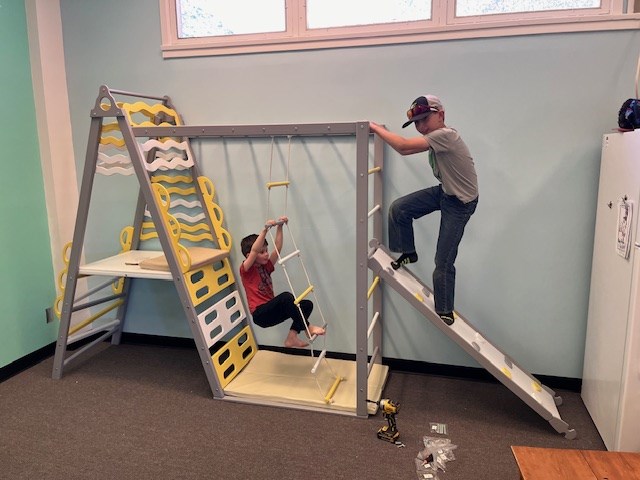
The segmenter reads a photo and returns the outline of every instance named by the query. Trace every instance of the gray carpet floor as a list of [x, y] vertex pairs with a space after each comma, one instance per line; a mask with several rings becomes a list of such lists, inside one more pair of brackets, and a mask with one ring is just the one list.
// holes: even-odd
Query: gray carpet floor
[[52, 358], [47, 360], [0, 383], [0, 479], [245, 479], [250, 480], [275, 479], [402, 479], [417, 479], [414, 460], [433, 422], [447, 425], [447, 437], [457, 446], [445, 472], [438, 473], [441, 480], [465, 479], [484, 480], [519, 479], [519, 472], [509, 446], [520, 445], [555, 448], [606, 450], [577, 392], [555, 390], [563, 399], [559, 414], [578, 433], [577, 439], [567, 440], [502, 384], [394, 371], [390, 373], [383, 396], [400, 404], [396, 422], [405, 446], [401, 448], [377, 439], [376, 432], [385, 422], [380, 413], [365, 419], [355, 417], [214, 400], [195, 350], [188, 348], [130, 345], [106, 346], [58, 380], [51, 380]]

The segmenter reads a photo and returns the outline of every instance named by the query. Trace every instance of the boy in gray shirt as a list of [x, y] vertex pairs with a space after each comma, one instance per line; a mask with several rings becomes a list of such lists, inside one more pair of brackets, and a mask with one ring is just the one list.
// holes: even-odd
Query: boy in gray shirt
[[389, 210], [389, 249], [402, 254], [391, 265], [395, 269], [418, 260], [414, 239], [413, 220], [438, 210], [442, 213], [435, 258], [435, 269], [433, 273], [433, 281], [436, 312], [447, 325], [454, 324], [455, 261], [465, 228], [478, 203], [478, 185], [474, 162], [466, 145], [456, 130], [446, 126], [444, 122], [445, 114], [444, 108], [439, 98], [431, 94], [417, 97], [407, 112], [408, 121], [404, 123], [403, 128], [413, 123], [421, 136], [409, 138], [393, 133], [372, 121], [369, 128], [400, 154], [407, 155], [428, 151], [430, 167], [440, 184], [404, 196], [394, 201]]

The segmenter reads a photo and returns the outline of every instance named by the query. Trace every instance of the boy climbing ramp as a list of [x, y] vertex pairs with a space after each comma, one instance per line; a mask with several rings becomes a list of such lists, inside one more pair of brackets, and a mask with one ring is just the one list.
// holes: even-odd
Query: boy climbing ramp
[[[268, 220], [259, 234], [251, 234], [241, 240], [241, 251], [245, 258], [240, 267], [240, 275], [254, 323], [263, 328], [271, 327], [282, 323], [288, 319], [292, 319], [292, 324], [284, 343], [284, 347], [303, 348], [310, 344], [299, 337], [300, 332], [304, 331], [311, 335], [324, 335], [325, 331], [322, 327], [310, 325], [307, 320], [313, 309], [313, 303], [309, 300], [303, 299], [296, 306], [294, 295], [289, 292], [283, 292], [275, 297], [271, 276], [283, 244], [283, 238], [282, 225], [288, 221], [287, 217], [283, 216], [278, 221]], [[276, 230], [274, 249], [269, 253], [266, 237], [268, 230], [275, 226]]]
[[440, 184], [414, 192], [395, 200], [390, 207], [388, 219], [389, 249], [402, 254], [391, 264], [393, 270], [418, 261], [414, 238], [413, 221], [437, 210], [442, 213], [436, 250], [433, 277], [435, 308], [441, 319], [448, 325], [454, 324], [455, 261], [466, 224], [475, 211], [478, 201], [478, 185], [474, 162], [466, 145], [456, 130], [445, 125], [445, 110], [439, 98], [432, 95], [424, 95], [415, 99], [407, 112], [408, 121], [403, 124], [402, 129], [413, 123], [420, 136], [408, 138], [394, 133], [375, 123], [370, 122], [370, 129], [401, 155], [408, 155], [428, 151], [429, 165]]

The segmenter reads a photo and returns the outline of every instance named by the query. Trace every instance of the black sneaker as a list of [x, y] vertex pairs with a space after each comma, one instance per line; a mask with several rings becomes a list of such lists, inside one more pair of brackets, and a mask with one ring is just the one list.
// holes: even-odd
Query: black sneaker
[[418, 261], [418, 257], [417, 253], [413, 252], [408, 254], [404, 253], [395, 261], [391, 262], [391, 265], [394, 270], [398, 270], [401, 266], [416, 262]]
[[454, 322], [455, 321], [453, 312], [449, 313], [447, 313], [439, 314], [440, 317], [446, 325], [451, 326]]

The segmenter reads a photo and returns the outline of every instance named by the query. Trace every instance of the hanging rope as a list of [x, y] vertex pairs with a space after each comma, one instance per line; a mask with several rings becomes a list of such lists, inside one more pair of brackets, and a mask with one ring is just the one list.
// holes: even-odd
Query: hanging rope
[[[300, 304], [301, 300], [310, 293], [313, 293], [314, 302], [322, 320], [322, 327], [326, 332], [327, 324], [321, 309], [307, 270], [301, 257], [299, 250], [292, 232], [288, 225], [288, 222], [276, 222], [288, 231], [291, 244], [293, 248], [293, 253], [283, 257], [281, 251], [277, 251], [278, 257], [278, 262], [283, 268], [290, 290], [296, 299], [295, 303], [302, 318], [304, 317]], [[291, 156], [292, 136], [288, 136], [288, 146], [285, 181], [273, 181], [273, 162], [275, 146], [275, 138], [272, 136], [271, 143], [269, 174], [267, 206], [267, 215], [271, 218], [278, 218], [282, 216], [288, 217], [287, 213], [288, 191], [290, 182], [289, 177]], [[296, 295], [294, 287], [286, 267], [286, 262], [294, 256], [298, 256], [308, 287], [300, 296]], [[325, 396], [325, 402], [330, 403], [334, 392], [340, 381], [345, 380], [336, 375], [325, 357], [326, 349], [326, 335], [323, 335], [323, 348], [316, 362], [311, 371], [315, 378], [319, 390], [322, 394], [322, 389], [318, 381], [316, 373], [318, 366], [323, 359], [335, 380], [329, 391]], [[271, 189], [274, 187], [285, 187], [284, 206], [284, 213], [278, 217], [271, 214]], [[312, 335], [309, 329], [309, 325], [305, 321], [305, 327], [306, 333], [309, 338], [311, 357], [315, 358], [315, 353], [313, 345], [318, 335]], [[275, 239], [271, 230], [272, 224], [268, 231], [271, 242], [275, 247]]]

